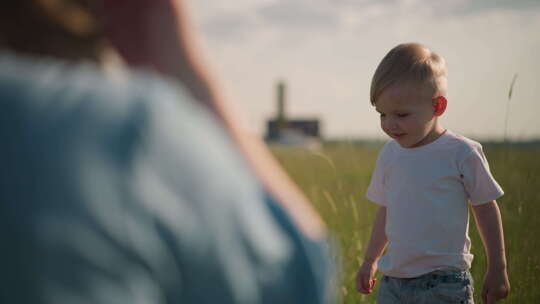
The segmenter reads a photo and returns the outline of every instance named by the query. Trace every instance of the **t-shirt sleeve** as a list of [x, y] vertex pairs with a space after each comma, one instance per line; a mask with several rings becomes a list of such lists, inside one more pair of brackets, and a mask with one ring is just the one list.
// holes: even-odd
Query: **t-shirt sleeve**
[[460, 170], [462, 175], [462, 179], [471, 204], [473, 205], [477, 205], [489, 202], [497, 199], [503, 195], [504, 193], [502, 189], [491, 174], [488, 162], [484, 154], [481, 146], [474, 147], [474, 148], [464, 159], [461, 164]]
[[379, 205], [386, 206], [387, 202], [386, 201], [385, 192], [384, 163], [383, 158], [384, 160], [384, 149], [379, 155], [376, 164], [366, 195], [367, 199]]

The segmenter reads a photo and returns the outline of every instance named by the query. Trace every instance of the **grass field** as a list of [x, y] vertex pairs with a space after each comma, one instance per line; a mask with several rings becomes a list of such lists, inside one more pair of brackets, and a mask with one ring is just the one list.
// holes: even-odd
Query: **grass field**
[[[271, 149], [292, 178], [310, 199], [325, 221], [340, 247], [336, 256], [342, 268], [341, 283], [338, 289], [342, 298], [341, 303], [376, 303], [374, 294], [366, 296], [357, 293], [355, 289], [355, 275], [369, 238], [371, 226], [376, 206], [365, 199], [365, 194], [380, 146], [364, 146], [348, 144], [337, 144], [326, 147], [318, 152], [275, 147]], [[502, 198], [498, 200], [503, 218], [507, 251], [508, 267], [511, 285], [511, 293], [505, 303], [540, 303], [540, 214], [540, 148], [526, 148], [514, 146], [485, 146], [485, 151], [493, 174], [506, 193]], [[475, 280], [475, 302], [481, 303], [479, 298], [486, 262], [482, 244], [471, 215], [470, 235], [473, 243], [472, 250], [475, 257], [471, 271]]]

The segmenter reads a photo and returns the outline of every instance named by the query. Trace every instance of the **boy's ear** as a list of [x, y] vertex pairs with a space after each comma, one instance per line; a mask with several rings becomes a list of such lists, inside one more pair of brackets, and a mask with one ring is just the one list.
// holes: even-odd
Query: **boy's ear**
[[434, 115], [436, 116], [440, 116], [445, 112], [447, 105], [447, 99], [443, 96], [437, 96], [433, 101], [434, 111]]

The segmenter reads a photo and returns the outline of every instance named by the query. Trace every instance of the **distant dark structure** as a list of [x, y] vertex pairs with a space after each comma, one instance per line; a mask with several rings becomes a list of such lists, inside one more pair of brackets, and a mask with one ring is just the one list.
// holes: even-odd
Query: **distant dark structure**
[[312, 144], [315, 142], [319, 143], [321, 139], [320, 124], [319, 119], [291, 119], [287, 118], [285, 113], [286, 97], [286, 86], [284, 82], [280, 81], [277, 85], [277, 113], [275, 118], [267, 121], [267, 131], [265, 139], [270, 142], [274, 142], [293, 145], [301, 145]]

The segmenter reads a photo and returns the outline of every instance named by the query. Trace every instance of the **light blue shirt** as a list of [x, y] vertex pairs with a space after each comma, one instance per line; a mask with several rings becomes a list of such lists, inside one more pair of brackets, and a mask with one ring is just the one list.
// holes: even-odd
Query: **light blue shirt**
[[134, 303], [326, 303], [332, 270], [326, 243], [313, 242], [302, 235], [286, 213], [263, 190], [218, 123], [193, 98], [185, 88], [175, 86], [151, 73], [133, 72], [125, 82], [112, 80], [91, 64], [70, 64], [52, 59], [39, 59], [0, 53], [0, 238], [2, 246], [0, 253], [0, 302], [25, 304]]

